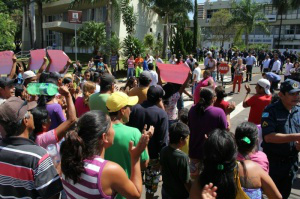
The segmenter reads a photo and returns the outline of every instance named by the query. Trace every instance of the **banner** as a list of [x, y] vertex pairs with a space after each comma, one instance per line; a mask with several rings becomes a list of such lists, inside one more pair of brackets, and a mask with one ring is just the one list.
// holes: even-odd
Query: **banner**
[[4, 51], [0, 52], [0, 74], [9, 74], [11, 71], [13, 63], [12, 58], [14, 54], [14, 52], [10, 51]]
[[62, 50], [47, 50], [48, 55], [51, 60], [51, 64], [50, 67], [49, 72], [60, 72], [66, 65], [69, 58]]
[[183, 84], [185, 81], [190, 71], [190, 69], [185, 63], [177, 65], [172, 64], [168, 64], [156, 63], [158, 68], [159, 68], [160, 74], [161, 79], [166, 82], [181, 84]]
[[46, 50], [44, 49], [40, 49], [36, 50], [31, 50], [30, 52], [31, 56], [31, 60], [30, 69], [32, 70], [36, 70], [40, 69], [40, 68], [42, 65], [44, 61], [44, 57], [46, 56]]

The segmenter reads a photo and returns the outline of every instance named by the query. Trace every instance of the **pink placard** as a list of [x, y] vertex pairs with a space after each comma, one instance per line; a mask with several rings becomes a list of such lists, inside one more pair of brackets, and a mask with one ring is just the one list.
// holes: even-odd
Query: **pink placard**
[[31, 50], [30, 52], [31, 56], [31, 62], [30, 69], [32, 70], [36, 70], [40, 69], [40, 68], [42, 65], [44, 61], [44, 57], [46, 56], [46, 50], [44, 49], [39, 49], [35, 50]]
[[11, 71], [13, 63], [12, 58], [14, 54], [14, 52], [10, 51], [4, 51], [0, 52], [0, 74], [9, 74]]
[[177, 65], [172, 64], [168, 64], [156, 63], [159, 69], [161, 78], [163, 81], [168, 82], [180, 84], [183, 84], [185, 81], [190, 71], [190, 69], [187, 65], [183, 64], [185, 63]]
[[51, 63], [49, 71], [52, 72], [60, 72], [66, 65], [69, 58], [62, 50], [47, 50], [48, 55], [52, 62]]

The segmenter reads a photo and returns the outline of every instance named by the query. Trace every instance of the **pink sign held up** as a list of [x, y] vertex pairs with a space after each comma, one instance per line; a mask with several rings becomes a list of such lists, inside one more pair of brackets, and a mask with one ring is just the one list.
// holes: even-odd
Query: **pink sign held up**
[[47, 50], [48, 55], [51, 60], [51, 63], [49, 71], [52, 72], [59, 72], [63, 70], [66, 65], [69, 58], [62, 50]]
[[4, 51], [0, 52], [0, 74], [9, 74], [11, 71], [13, 63], [12, 58], [14, 54], [14, 52], [12, 51]]
[[181, 84], [183, 84], [185, 81], [190, 71], [190, 69], [185, 63], [177, 65], [171, 64], [167, 64], [157, 63], [158, 68], [159, 68], [161, 79], [166, 82]]
[[46, 56], [46, 50], [44, 49], [39, 49], [35, 50], [31, 50], [30, 52], [31, 56], [31, 60], [30, 69], [32, 70], [36, 70], [40, 69], [40, 68], [42, 65], [44, 61], [44, 57]]

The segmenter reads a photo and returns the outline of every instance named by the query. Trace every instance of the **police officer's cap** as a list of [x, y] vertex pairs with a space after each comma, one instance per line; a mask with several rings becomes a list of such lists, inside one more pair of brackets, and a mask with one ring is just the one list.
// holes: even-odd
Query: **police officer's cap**
[[285, 80], [282, 84], [281, 82], [280, 91], [280, 92], [284, 93], [289, 92], [287, 93], [292, 93], [299, 92], [300, 90], [300, 86], [299, 82], [289, 79]]

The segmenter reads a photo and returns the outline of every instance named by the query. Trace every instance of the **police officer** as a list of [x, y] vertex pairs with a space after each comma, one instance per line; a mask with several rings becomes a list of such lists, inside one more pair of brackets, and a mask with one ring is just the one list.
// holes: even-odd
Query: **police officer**
[[299, 82], [289, 79], [288, 79], [281, 84], [279, 95], [280, 99], [276, 102], [266, 107], [262, 115], [261, 125], [262, 127], [263, 142], [262, 144], [263, 150], [267, 155], [269, 161], [270, 171], [269, 173], [283, 197], [285, 199], [289, 197], [294, 179], [295, 179], [298, 168], [298, 153], [300, 149], [300, 106], [297, 105], [300, 98]]

